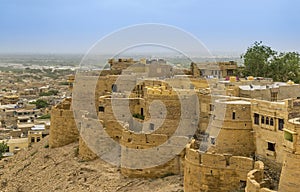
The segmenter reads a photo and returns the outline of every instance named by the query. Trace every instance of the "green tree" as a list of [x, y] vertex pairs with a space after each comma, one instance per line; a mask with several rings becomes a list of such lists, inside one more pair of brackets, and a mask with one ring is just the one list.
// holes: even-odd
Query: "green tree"
[[4, 154], [8, 149], [8, 147], [6, 143], [2, 142], [1, 144], [0, 142], [0, 158], [4, 157], [3, 156], [3, 152]]
[[243, 73], [246, 76], [250, 76], [248, 75], [255, 76], [261, 76], [266, 77], [270, 75], [269, 67], [274, 57], [277, 53], [270, 47], [267, 46], [262, 44], [262, 42], [258, 42], [256, 41], [253, 46], [249, 47], [248, 48], [246, 52], [242, 57], [244, 60], [244, 65], [245, 67]]
[[50, 90], [49, 91], [40, 93], [39, 96], [46, 96], [57, 95], [59, 91], [57, 90], [52, 90], [54, 89]]
[[48, 102], [42, 99], [39, 99], [34, 102], [31, 102], [31, 104], [35, 104], [37, 109], [49, 107], [47, 106], [49, 105]]
[[299, 83], [300, 77], [299, 78], [300, 72], [299, 68], [300, 62], [300, 57], [299, 53], [295, 52], [289, 52], [285, 53], [281, 53], [277, 56], [275, 58], [272, 62], [270, 66], [271, 77], [275, 80], [273, 81], [282, 81], [287, 82], [285, 81], [291, 80], [296, 81], [294, 82]]

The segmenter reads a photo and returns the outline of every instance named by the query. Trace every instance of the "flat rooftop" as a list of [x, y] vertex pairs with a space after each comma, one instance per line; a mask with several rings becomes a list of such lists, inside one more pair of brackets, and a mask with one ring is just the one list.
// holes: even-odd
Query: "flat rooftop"
[[231, 101], [225, 101], [221, 103], [232, 104], [246, 104], [250, 105], [252, 103], [250, 101], [242, 100], [235, 100]]
[[[290, 84], [283, 82], [275, 82], [275, 83], [268, 85], [251, 85], [253, 84], [249, 85], [241, 85], [238, 87], [242, 90], [263, 90], [271, 88], [279, 88], [281, 86], [291, 86]], [[296, 85], [298, 84], [293, 84]]]

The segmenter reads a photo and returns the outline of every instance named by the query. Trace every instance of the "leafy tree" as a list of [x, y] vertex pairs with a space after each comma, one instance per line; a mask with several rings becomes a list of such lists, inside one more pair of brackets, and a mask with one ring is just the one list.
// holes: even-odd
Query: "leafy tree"
[[8, 149], [8, 147], [6, 143], [2, 142], [1, 144], [0, 142], [0, 158], [2, 158], [4, 152], [5, 153]]
[[242, 57], [244, 60], [244, 67], [245, 65], [244, 71], [244, 75], [247, 76], [251, 75], [252, 76], [260, 76], [267, 77], [269, 74], [269, 67], [271, 62], [276, 54], [276, 51], [275, 51], [269, 47], [262, 44], [262, 42], [258, 42], [256, 41], [253, 46], [249, 47], [248, 48], [246, 52]]
[[287, 53], [286, 53], [284, 58], [286, 59], [285, 61], [285, 65], [286, 63], [288, 69], [289, 69], [285, 75], [287, 76], [286, 80], [292, 80], [297, 83], [299, 83], [300, 81], [300, 67], [299, 69], [300, 63], [300, 54], [296, 52], [289, 52]]
[[295, 52], [288, 52], [286, 53], [281, 53], [277, 56], [275, 58], [271, 64], [270, 67], [271, 76], [274, 80], [275, 81], [283, 81], [285, 82], [289, 80], [292, 80], [298, 83], [300, 79], [299, 74], [300, 76], [300, 71], [299, 67], [300, 63], [300, 57], [299, 53]]
[[273, 78], [274, 81], [283, 81], [285, 82], [289, 80], [293, 80], [294, 82], [299, 83], [300, 81], [300, 71], [299, 67], [300, 63], [300, 54], [296, 52], [278, 53], [269, 47], [262, 44], [262, 42], [255, 42], [253, 46], [249, 47], [244, 55], [241, 56], [244, 58], [244, 68], [242, 73], [246, 76], [250, 75], [253, 76], [257, 76], [268, 77]]
[[38, 95], [40, 96], [46, 96], [57, 95], [59, 91], [57, 90], [52, 90], [54, 89], [50, 90], [47, 92], [43, 92]]
[[37, 109], [49, 107], [47, 106], [49, 105], [48, 102], [42, 99], [39, 99], [34, 102], [31, 102], [31, 104], [35, 104]]

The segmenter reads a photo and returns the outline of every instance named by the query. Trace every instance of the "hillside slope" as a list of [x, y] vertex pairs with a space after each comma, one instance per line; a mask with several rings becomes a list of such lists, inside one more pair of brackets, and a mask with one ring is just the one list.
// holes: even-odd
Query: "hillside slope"
[[21, 151], [16, 155], [14, 157], [5, 159], [1, 161], [0, 176], [1, 181], [0, 186], [0, 191], [7, 192], [48, 191], [81, 191], [120, 192], [141, 191], [146, 192], [150, 191], [161, 192], [176, 192], [183, 191], [182, 181], [182, 177], [178, 176], [172, 176], [156, 179], [138, 179], [126, 178], [121, 175], [117, 167], [115, 167], [99, 159], [92, 161], [85, 162], [76, 157], [76, 152], [78, 148], [78, 143], [73, 143], [63, 147], [53, 149], [47, 148], [48, 139], [47, 137], [25, 151]]

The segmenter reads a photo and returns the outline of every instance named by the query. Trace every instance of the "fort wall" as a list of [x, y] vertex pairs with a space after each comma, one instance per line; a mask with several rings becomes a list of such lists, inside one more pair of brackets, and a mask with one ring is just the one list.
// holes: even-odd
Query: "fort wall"
[[264, 166], [263, 162], [259, 161], [255, 162], [255, 169], [250, 171], [247, 175], [247, 184], [245, 190], [245, 192], [277, 192], [268, 188], [270, 184], [267, 180], [264, 180]]
[[54, 148], [55, 147], [60, 147], [69, 144], [78, 140], [79, 134], [78, 129], [75, 122], [72, 109], [71, 108], [71, 99], [65, 99], [63, 102], [52, 108], [51, 113], [50, 138], [49, 136], [49, 146]]
[[254, 155], [255, 151], [254, 138], [252, 128], [251, 115], [251, 102], [244, 100], [221, 99], [216, 101], [214, 104], [213, 120], [208, 130], [211, 140], [209, 144], [209, 151], [221, 154], [226, 153], [234, 155], [241, 156], [249, 157]]
[[240, 189], [246, 182], [248, 172], [253, 169], [254, 165], [253, 159], [245, 157], [239, 156], [234, 156], [223, 154], [215, 154], [207, 152], [201, 152], [197, 149], [193, 149], [193, 141], [192, 144], [188, 144], [186, 148], [185, 164], [184, 173], [184, 188], [185, 192], [204, 191], [210, 192], [216, 191], [220, 191], [224, 192], [229, 191]]
[[78, 151], [79, 157], [83, 160], [92, 160], [97, 158], [98, 157], [87, 145], [83, 138], [80, 135], [79, 140], [79, 144]]

